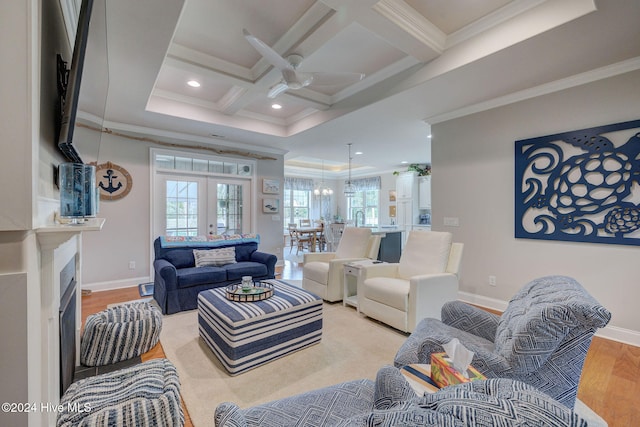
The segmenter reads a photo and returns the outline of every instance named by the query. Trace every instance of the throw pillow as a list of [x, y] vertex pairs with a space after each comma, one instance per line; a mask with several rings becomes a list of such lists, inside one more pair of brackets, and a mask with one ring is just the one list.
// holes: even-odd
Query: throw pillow
[[193, 252], [195, 260], [195, 267], [214, 266], [224, 266], [224, 265], [236, 263], [235, 254], [235, 247], [227, 247], [225, 248], [207, 250], [202, 250], [194, 249]]

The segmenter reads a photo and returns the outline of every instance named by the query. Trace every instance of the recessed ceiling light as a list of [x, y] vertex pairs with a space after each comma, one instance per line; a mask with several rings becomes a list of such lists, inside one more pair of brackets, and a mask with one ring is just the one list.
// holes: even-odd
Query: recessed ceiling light
[[282, 108], [282, 105], [275, 103], [271, 105], [272, 110], [273, 109], [276, 109], [277, 110]]
[[428, 138], [432, 138], [432, 135], [430, 134], [426, 137]]
[[187, 82], [188, 85], [195, 88], [199, 87], [202, 85], [197, 81], [195, 80], [191, 80]]
[[357, 155], [361, 155], [364, 153], [362, 151], [358, 151], [353, 154]]
[[407, 161], [401, 161], [401, 164], [406, 164], [409, 162]]

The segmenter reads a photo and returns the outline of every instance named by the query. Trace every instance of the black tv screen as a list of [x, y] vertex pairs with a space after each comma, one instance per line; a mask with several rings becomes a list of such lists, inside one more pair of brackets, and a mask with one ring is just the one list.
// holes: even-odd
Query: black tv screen
[[60, 125], [60, 130], [58, 140], [58, 146], [64, 155], [70, 162], [83, 163], [82, 159], [73, 145], [74, 128], [76, 123], [80, 93], [80, 89], [85, 59], [87, 43], [89, 36], [90, 23], [93, 6], [93, 0], [82, 0], [76, 32], [71, 64], [66, 80], [66, 89], [63, 94], [62, 111]]

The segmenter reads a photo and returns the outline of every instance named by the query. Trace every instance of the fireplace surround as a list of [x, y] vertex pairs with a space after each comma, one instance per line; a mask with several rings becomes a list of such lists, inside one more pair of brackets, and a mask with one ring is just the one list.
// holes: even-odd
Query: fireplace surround
[[[33, 319], [40, 329], [38, 372], [31, 378], [36, 391], [30, 397], [33, 401], [50, 403], [55, 406], [59, 403], [64, 382], [61, 376], [61, 341], [60, 315], [61, 301], [69, 288], [63, 289], [62, 281], [66, 281], [62, 277], [73, 277], [75, 282], [75, 290], [66, 296], [65, 316], [72, 319], [72, 327], [65, 328], [66, 339], [73, 344], [73, 362], [66, 361], [67, 366], [73, 365], [73, 371], [79, 358], [79, 348], [81, 317], [81, 298], [79, 290], [82, 284], [81, 274], [82, 258], [82, 233], [88, 231], [100, 231], [105, 219], [97, 218], [80, 225], [55, 224], [38, 228], [36, 232], [40, 255], [40, 319]], [[55, 425], [56, 414], [52, 412], [31, 412], [29, 425]], [[65, 285], [69, 285], [72, 281], [69, 279]]]

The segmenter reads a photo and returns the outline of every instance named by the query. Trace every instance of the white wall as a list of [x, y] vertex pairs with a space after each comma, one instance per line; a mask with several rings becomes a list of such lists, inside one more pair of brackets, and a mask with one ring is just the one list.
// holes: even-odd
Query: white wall
[[[640, 259], [640, 246], [631, 246], [514, 239], [514, 141], [523, 139], [632, 120], [640, 119], [640, 70], [626, 74], [438, 124], [432, 125], [432, 177], [433, 229], [453, 231], [455, 240], [465, 244], [462, 268], [461, 291], [476, 294], [478, 299], [489, 298], [505, 302], [522, 286], [533, 278], [554, 274], [568, 275], [575, 278], [602, 304], [612, 312], [611, 329], [627, 333], [640, 345], [640, 320], [636, 303], [640, 298], [637, 264]], [[460, 227], [444, 227], [443, 217], [459, 217]], [[488, 275], [497, 276], [497, 287], [488, 286]]]
[[[150, 178], [150, 147], [167, 148], [148, 142], [135, 140], [111, 134], [103, 134], [100, 147], [82, 145], [85, 140], [95, 141], [95, 138], [82, 138], [88, 132], [94, 132], [85, 128], [76, 128], [76, 145], [85, 162], [97, 161], [101, 164], [109, 161], [125, 168], [131, 175], [133, 183], [130, 193], [122, 199], [111, 201], [100, 201], [98, 217], [107, 219], [101, 232], [83, 234], [83, 287], [96, 290], [130, 286], [154, 279], [150, 266], [153, 261], [153, 240], [158, 236], [152, 236], [150, 226], [151, 187]], [[257, 180], [253, 197], [256, 216], [256, 232], [260, 233], [261, 241], [258, 250], [278, 255], [281, 259], [283, 243], [281, 214], [277, 221], [273, 220], [274, 215], [262, 213], [262, 178], [279, 179], [283, 184], [283, 156], [268, 154], [277, 160], [258, 160], [256, 166]], [[136, 266], [134, 270], [129, 269], [129, 261], [135, 261]], [[200, 152], [208, 155], [212, 152]]]

